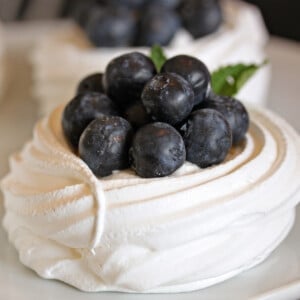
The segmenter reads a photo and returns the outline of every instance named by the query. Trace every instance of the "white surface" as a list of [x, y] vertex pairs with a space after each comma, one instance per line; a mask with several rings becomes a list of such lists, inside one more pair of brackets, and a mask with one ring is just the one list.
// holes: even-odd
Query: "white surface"
[[[213, 287], [198, 292], [176, 295], [133, 295], [113, 293], [97, 294], [84, 294], [62, 283], [41, 279], [31, 271], [20, 264], [17, 257], [15, 249], [8, 243], [6, 235], [1, 227], [0, 231], [0, 261], [1, 265], [0, 274], [0, 299], [14, 299], [19, 300], [38, 299], [42, 296], [45, 300], [56, 299], [100, 299], [164, 299], [208, 299], [269, 299], [297, 299], [300, 295], [300, 242], [298, 238], [300, 230], [300, 221], [298, 217], [294, 229], [281, 246], [275, 250], [269, 259], [257, 267], [233, 279]], [[10, 35], [10, 49], [9, 53], [11, 76], [10, 89], [3, 99], [0, 108], [0, 174], [1, 178], [8, 170], [8, 164], [7, 160], [9, 153], [18, 149], [31, 135], [33, 125], [36, 119], [35, 103], [31, 99], [28, 88], [30, 81], [28, 66], [22, 57], [24, 53], [19, 37], [20, 31], [13, 29], [8, 31]], [[287, 43], [280, 40], [272, 40], [268, 50], [274, 73], [271, 88], [269, 106], [288, 119], [293, 126], [300, 130], [300, 121], [298, 117], [300, 109], [298, 80], [300, 76], [300, 68], [299, 45]], [[26, 49], [30, 49], [30, 41], [23, 39], [22, 44]], [[1, 219], [4, 212], [1, 205], [0, 212]], [[298, 208], [298, 216], [300, 212]]]

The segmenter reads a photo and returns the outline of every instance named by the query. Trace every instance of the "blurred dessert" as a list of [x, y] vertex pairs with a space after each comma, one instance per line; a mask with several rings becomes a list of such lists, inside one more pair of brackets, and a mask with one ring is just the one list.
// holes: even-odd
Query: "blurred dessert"
[[[82, 77], [97, 71], [103, 71], [109, 60], [123, 53], [134, 50], [146, 53], [150, 51], [148, 47], [107, 47], [95, 48], [82, 30], [73, 23], [62, 23], [61, 29], [54, 34], [48, 35], [38, 43], [32, 57], [34, 72], [34, 92], [42, 114], [50, 111], [59, 103], [68, 101], [74, 95], [77, 83]], [[197, 57], [206, 63], [211, 71], [228, 64], [237, 63], [260, 63], [266, 59], [264, 48], [267, 41], [267, 34], [259, 11], [253, 6], [237, 1], [222, 1], [223, 21], [216, 31], [203, 37], [194, 39], [193, 35], [184, 28], [178, 29], [166, 48], [166, 52], [169, 57], [177, 54], [184, 53]], [[270, 67], [264, 67], [238, 95], [243, 101], [258, 104], [265, 104], [270, 76]], [[202, 35], [198, 31], [192, 34]]]

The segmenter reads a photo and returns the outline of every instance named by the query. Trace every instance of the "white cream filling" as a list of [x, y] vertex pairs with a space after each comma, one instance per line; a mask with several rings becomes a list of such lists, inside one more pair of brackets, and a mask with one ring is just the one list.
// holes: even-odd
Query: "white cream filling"
[[33, 140], [28, 143], [21, 152], [12, 156], [10, 162], [11, 170], [2, 183], [6, 210], [4, 225], [20, 256], [20, 260], [43, 277], [59, 279], [86, 291], [169, 292], [183, 292], [206, 287], [233, 276], [265, 259], [287, 234], [293, 223], [295, 205], [299, 202], [300, 174], [300, 138], [285, 121], [268, 111], [250, 110], [252, 123], [244, 145], [231, 151], [224, 163], [203, 170], [187, 162], [171, 176], [157, 179], [142, 179], [129, 170], [120, 171], [100, 180], [95, 177], [83, 161], [71, 152], [63, 136], [60, 124], [62, 106], [35, 126]]

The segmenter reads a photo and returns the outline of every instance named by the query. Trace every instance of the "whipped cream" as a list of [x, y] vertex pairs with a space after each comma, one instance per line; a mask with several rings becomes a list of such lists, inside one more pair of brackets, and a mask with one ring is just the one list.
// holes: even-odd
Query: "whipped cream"
[[[59, 31], [41, 40], [32, 55], [34, 70], [34, 92], [39, 102], [41, 114], [47, 114], [60, 103], [69, 101], [74, 95], [78, 82], [85, 76], [91, 73], [104, 71], [109, 61], [115, 57], [133, 51], [139, 51], [149, 55], [149, 48], [94, 48], [90, 45], [82, 31], [73, 24], [65, 23], [60, 27]], [[194, 40], [186, 31], [182, 30], [176, 35], [170, 46], [165, 49], [168, 57], [180, 54], [185, 54], [197, 57], [206, 63], [211, 71], [228, 64], [242, 63], [261, 63], [267, 58], [264, 50], [268, 37], [260, 13], [256, 7], [237, 1], [223, 1], [224, 13], [224, 23], [218, 31], [203, 38]], [[258, 104], [264, 104], [266, 97], [270, 75], [270, 70], [268, 66], [261, 69], [247, 84], [237, 96], [243, 101]]]
[[224, 163], [203, 170], [187, 162], [171, 176], [162, 178], [142, 179], [129, 170], [119, 171], [110, 176], [99, 179], [94, 176], [86, 164], [71, 151], [65, 141], [60, 123], [63, 106], [59, 108], [36, 125], [33, 139], [27, 143], [21, 152], [13, 155], [10, 160], [10, 172], [2, 182], [6, 212], [3, 223], [11, 241], [18, 250], [21, 262], [34, 270], [42, 277], [58, 279], [85, 291], [112, 291], [156, 293], [189, 291], [206, 287], [231, 277], [263, 261], [278, 245], [288, 233], [294, 221], [295, 207], [300, 199], [300, 139], [296, 132], [284, 121], [270, 112], [251, 109], [250, 114], [252, 122], [244, 144], [232, 150]]

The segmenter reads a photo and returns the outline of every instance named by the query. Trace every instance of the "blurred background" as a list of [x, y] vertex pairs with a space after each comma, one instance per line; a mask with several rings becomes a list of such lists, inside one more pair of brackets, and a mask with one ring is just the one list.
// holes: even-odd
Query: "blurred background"
[[300, 39], [300, 0], [247, 0], [247, 1], [256, 5], [260, 8], [266, 24], [270, 33], [275, 35], [292, 39], [299, 41]]
[[[5, 22], [10, 22], [16, 20], [20, 21], [22, 20], [45, 19], [62, 18], [70, 16], [74, 12], [75, 8], [85, 3], [93, 1], [87, 0], [0, 0], [0, 19]], [[270, 33], [279, 36], [288, 38], [299, 41], [300, 39], [300, 26], [299, 22], [300, 18], [300, 0], [248, 0], [246, 1], [256, 5], [260, 8], [268, 29]]]

